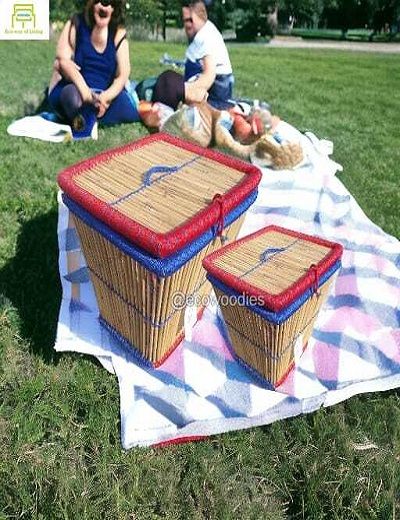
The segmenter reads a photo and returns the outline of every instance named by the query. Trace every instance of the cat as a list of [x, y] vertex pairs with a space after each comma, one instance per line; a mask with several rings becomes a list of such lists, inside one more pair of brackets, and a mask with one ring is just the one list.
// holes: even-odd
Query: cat
[[205, 102], [188, 105], [183, 105], [167, 119], [161, 127], [162, 131], [183, 137], [190, 141], [205, 147], [213, 146], [248, 160], [253, 156], [276, 169], [292, 169], [303, 161], [303, 152], [300, 143], [278, 143], [272, 133], [280, 118], [274, 118], [268, 110], [261, 108], [253, 108], [248, 116], [234, 111], [217, 110]]

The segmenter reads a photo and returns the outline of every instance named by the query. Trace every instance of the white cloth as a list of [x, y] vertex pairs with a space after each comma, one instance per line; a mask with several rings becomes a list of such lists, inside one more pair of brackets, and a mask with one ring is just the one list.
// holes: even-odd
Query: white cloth
[[70, 126], [53, 122], [46, 119], [39, 115], [34, 116], [28, 116], [15, 121], [8, 126], [7, 131], [8, 135], [27, 137], [52, 142], [62, 142], [72, 140], [72, 131]]
[[[295, 368], [275, 391], [266, 388], [234, 360], [228, 348], [225, 328], [218, 309], [211, 303], [193, 330], [191, 337], [186, 339], [159, 369], [145, 369], [137, 364], [131, 350], [116, 340], [99, 324], [97, 303], [73, 223], [65, 206], [60, 202], [58, 232], [60, 253], [59, 264], [63, 293], [55, 349], [59, 351], [75, 351], [95, 356], [106, 369], [117, 375], [120, 393], [121, 437], [124, 448], [149, 445], [268, 424], [277, 420], [316, 410], [321, 406], [330, 406], [359, 393], [386, 390], [400, 386], [400, 242], [387, 235], [370, 221], [334, 173], [338, 165], [322, 154], [317, 142], [304, 138], [307, 149], [307, 163], [293, 171], [275, 171], [264, 168], [257, 200], [249, 210], [240, 235], [248, 234], [272, 223], [339, 242], [345, 247], [340, 273], [319, 315], [307, 349], [297, 360]], [[279, 127], [279, 134], [290, 141], [296, 138], [301, 142], [301, 134], [283, 122]]]
[[194, 63], [197, 63], [206, 56], [212, 56], [216, 64], [216, 74], [232, 74], [232, 68], [228, 52], [224, 41], [221, 34], [213, 23], [209, 19], [199, 31], [198, 31], [193, 40], [188, 47], [186, 51], [186, 59]]

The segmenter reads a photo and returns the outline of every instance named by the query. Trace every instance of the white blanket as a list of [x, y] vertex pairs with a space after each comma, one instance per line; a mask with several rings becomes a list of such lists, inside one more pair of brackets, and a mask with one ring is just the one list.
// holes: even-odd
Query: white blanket
[[52, 142], [62, 142], [72, 140], [72, 131], [70, 126], [58, 123], [48, 120], [40, 115], [36, 115], [34, 116], [27, 116], [15, 121], [8, 126], [7, 131], [9, 135], [27, 137]]
[[327, 144], [303, 135], [283, 122], [278, 131], [284, 138], [301, 140], [308, 159], [298, 170], [280, 172], [264, 169], [258, 199], [248, 212], [241, 235], [247, 234], [269, 224], [275, 224], [338, 241], [344, 246], [343, 266], [330, 295], [319, 316], [309, 345], [290, 374], [276, 391], [267, 390], [233, 359], [227, 346], [225, 328], [217, 307], [211, 304], [193, 330], [191, 341], [185, 340], [159, 369], [145, 369], [138, 365], [129, 349], [116, 341], [99, 325], [97, 304], [76, 233], [66, 208], [60, 201], [58, 232], [60, 253], [59, 266], [63, 292], [55, 350], [60, 351], [76, 351], [96, 356], [107, 370], [117, 375], [120, 392], [121, 436], [124, 448], [185, 440], [268, 423], [335, 404], [358, 393], [390, 389], [400, 385], [400, 245], [398, 240], [387, 235], [369, 220], [343, 185], [334, 175], [339, 166], [326, 156]]

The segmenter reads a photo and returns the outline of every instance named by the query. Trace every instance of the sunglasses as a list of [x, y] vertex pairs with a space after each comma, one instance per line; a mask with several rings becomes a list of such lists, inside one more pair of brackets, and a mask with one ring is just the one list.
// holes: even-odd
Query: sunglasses
[[100, 0], [97, 2], [95, 3], [99, 3], [104, 7], [109, 7], [107, 6], [115, 7], [115, 0]]

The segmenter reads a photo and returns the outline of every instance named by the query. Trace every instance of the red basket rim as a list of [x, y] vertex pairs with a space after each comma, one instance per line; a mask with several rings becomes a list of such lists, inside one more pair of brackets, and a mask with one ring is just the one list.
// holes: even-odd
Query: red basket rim
[[83, 207], [96, 218], [110, 226], [113, 230], [157, 257], [163, 258], [178, 251], [216, 224], [221, 217], [220, 203], [212, 202], [205, 208], [182, 224], [167, 233], [158, 233], [128, 217], [90, 193], [76, 185], [74, 181], [75, 176], [100, 163], [105, 162], [115, 156], [130, 152], [155, 141], [163, 141], [210, 159], [246, 174], [243, 180], [223, 195], [224, 213], [228, 213], [246, 199], [257, 187], [261, 179], [261, 172], [256, 166], [214, 150], [206, 149], [169, 134], [160, 133], [147, 136], [131, 143], [103, 152], [94, 157], [82, 161], [61, 171], [58, 177], [58, 183], [62, 190], [75, 202]]
[[[344, 248], [339, 244], [322, 238], [291, 230], [275, 225], [270, 225], [239, 240], [223, 247], [207, 256], [203, 261], [203, 266], [211, 275], [239, 293], [245, 295], [262, 299], [264, 303], [264, 307], [275, 312], [281, 311], [287, 307], [296, 300], [309, 289], [313, 287], [318, 279], [340, 260]], [[242, 244], [272, 231], [278, 231], [284, 234], [305, 240], [323, 246], [330, 248], [330, 250], [324, 258], [313, 266], [312, 270], [308, 271], [290, 286], [280, 293], [276, 294], [272, 294], [223, 270], [215, 265], [216, 260], [230, 251], [239, 247]]]

